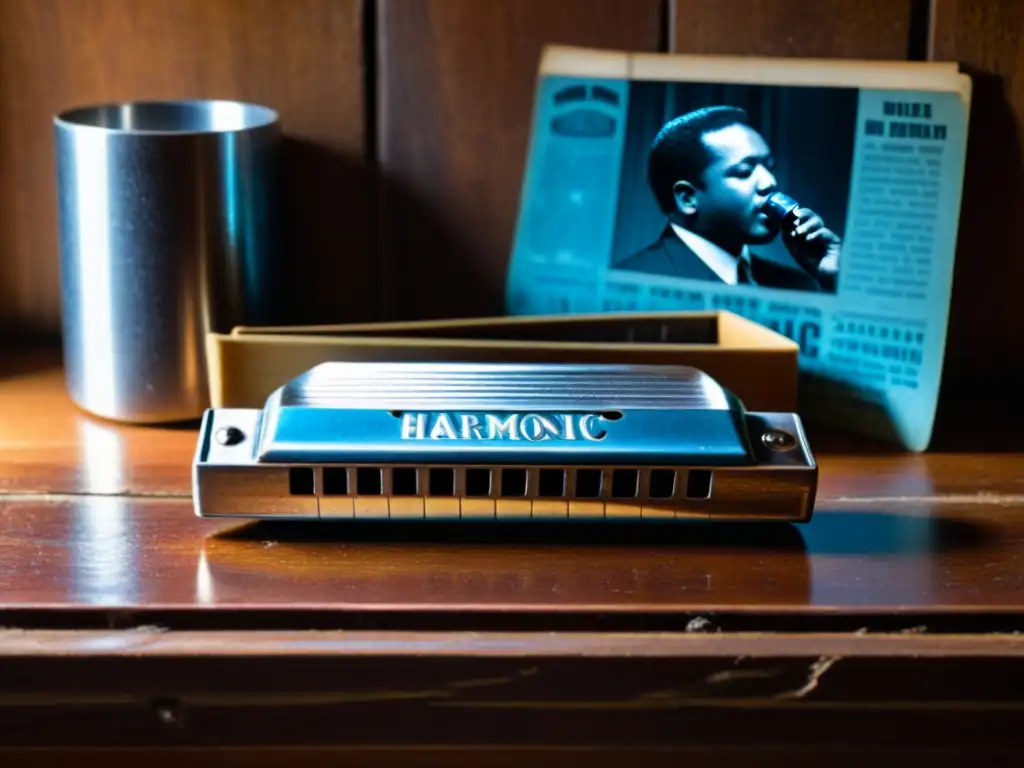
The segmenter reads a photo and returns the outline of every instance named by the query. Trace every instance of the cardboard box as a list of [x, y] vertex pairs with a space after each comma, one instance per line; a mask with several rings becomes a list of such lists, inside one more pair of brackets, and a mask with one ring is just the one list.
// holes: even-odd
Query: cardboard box
[[323, 326], [237, 327], [229, 334], [209, 334], [207, 338], [208, 379], [212, 407], [262, 407], [267, 397], [278, 387], [323, 361], [436, 361], [481, 362], [487, 361], [664, 364], [687, 365], [703, 370], [736, 395], [749, 410], [794, 412], [797, 408], [798, 376], [798, 345], [789, 338], [729, 311], [707, 312], [622, 313], [539, 315]]

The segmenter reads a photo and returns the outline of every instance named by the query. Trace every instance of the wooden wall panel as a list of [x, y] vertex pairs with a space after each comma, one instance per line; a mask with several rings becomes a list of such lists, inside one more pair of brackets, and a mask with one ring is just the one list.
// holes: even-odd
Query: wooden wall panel
[[1006, 384], [1012, 373], [1018, 383], [1013, 405], [1018, 406], [1020, 378], [1024, 378], [1024, 321], [1021, 314], [1020, 286], [1024, 283], [1024, 109], [1024, 3], [1019, 0], [936, 0], [933, 7], [931, 58], [958, 61], [973, 78], [972, 112], [968, 143], [967, 165], [959, 233], [947, 358], [952, 376], [969, 380], [989, 379]]
[[504, 312], [505, 274], [517, 210], [539, 54], [545, 42], [650, 51], [659, 50], [664, 7], [661, 0], [379, 0], [379, 153], [383, 172], [382, 271], [381, 289], [385, 314], [395, 318], [480, 315]]
[[[117, 99], [213, 97], [252, 100], [278, 108], [286, 135], [283, 221], [297, 279], [311, 275], [319, 292], [301, 305], [330, 318], [363, 317], [370, 311], [369, 198], [363, 165], [365, 137], [361, 0], [6, 0], [0, 8], [0, 314], [37, 328], [56, 330], [59, 320], [58, 264], [51, 117], [56, 111], [78, 104]], [[311, 318], [315, 314], [303, 311], [297, 318]]]
[[907, 58], [911, 23], [911, 0], [724, 0], [671, 0], [672, 50], [689, 53], [850, 58]]

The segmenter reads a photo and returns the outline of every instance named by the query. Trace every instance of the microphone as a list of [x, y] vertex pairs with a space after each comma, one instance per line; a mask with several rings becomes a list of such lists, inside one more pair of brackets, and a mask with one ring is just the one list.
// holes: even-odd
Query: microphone
[[796, 219], [796, 209], [800, 207], [798, 202], [781, 192], [775, 192], [769, 196], [762, 206], [762, 211], [778, 226], [788, 223], [793, 224]]

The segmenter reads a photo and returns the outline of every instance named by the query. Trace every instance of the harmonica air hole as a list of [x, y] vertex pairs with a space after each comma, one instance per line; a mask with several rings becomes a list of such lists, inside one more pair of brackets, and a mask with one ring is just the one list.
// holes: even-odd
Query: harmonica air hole
[[602, 418], [609, 421], [615, 421], [620, 420], [623, 416], [622, 412], [618, 411], [606, 411], [601, 413]]
[[491, 481], [491, 473], [490, 469], [470, 468], [466, 470], [466, 495], [470, 497], [485, 497], [490, 495]]
[[392, 410], [388, 412], [392, 417], [401, 419], [403, 415], [403, 411], [397, 410]]
[[612, 497], [617, 498], [636, 498], [638, 491], [639, 472], [635, 469], [614, 469], [612, 479]]
[[429, 487], [430, 495], [435, 496], [453, 496], [455, 491], [455, 470], [450, 468], [431, 468], [429, 471]]
[[501, 495], [506, 497], [525, 496], [527, 488], [527, 470], [519, 468], [507, 468], [502, 470], [501, 491]]
[[292, 467], [289, 471], [289, 488], [291, 495], [314, 495], [314, 470], [310, 467]]
[[649, 497], [653, 499], [668, 499], [674, 495], [676, 474], [674, 470], [668, 469], [652, 469], [650, 473], [649, 488]]
[[576, 473], [576, 481], [575, 496], [578, 498], [598, 498], [601, 494], [602, 471], [598, 469], [579, 469]]
[[688, 499], [707, 499], [710, 495], [712, 476], [712, 472], [709, 470], [690, 470], [688, 473], [686, 495]]
[[333, 496], [338, 495], [348, 495], [348, 489], [347, 470], [343, 467], [324, 467], [323, 472], [323, 495]]
[[381, 495], [383, 491], [382, 474], [382, 469], [377, 467], [361, 467], [357, 469], [357, 491], [358, 495]]
[[398, 496], [413, 496], [417, 494], [417, 470], [412, 467], [396, 467], [391, 470], [392, 474], [392, 494]]
[[565, 483], [565, 471], [561, 469], [553, 469], [545, 468], [539, 470], [539, 495], [543, 497], [560, 497], [564, 495]]

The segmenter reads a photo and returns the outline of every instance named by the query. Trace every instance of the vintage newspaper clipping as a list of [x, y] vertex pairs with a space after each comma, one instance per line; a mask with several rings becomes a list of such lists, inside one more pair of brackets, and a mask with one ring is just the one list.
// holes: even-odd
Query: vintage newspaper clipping
[[728, 309], [784, 333], [800, 345], [801, 410], [808, 418], [897, 441], [909, 450], [924, 450], [930, 441], [941, 376], [965, 157], [972, 82], [951, 63], [880, 62], [657, 55], [552, 47], [542, 56], [517, 228], [507, 281], [507, 309], [510, 314]]

